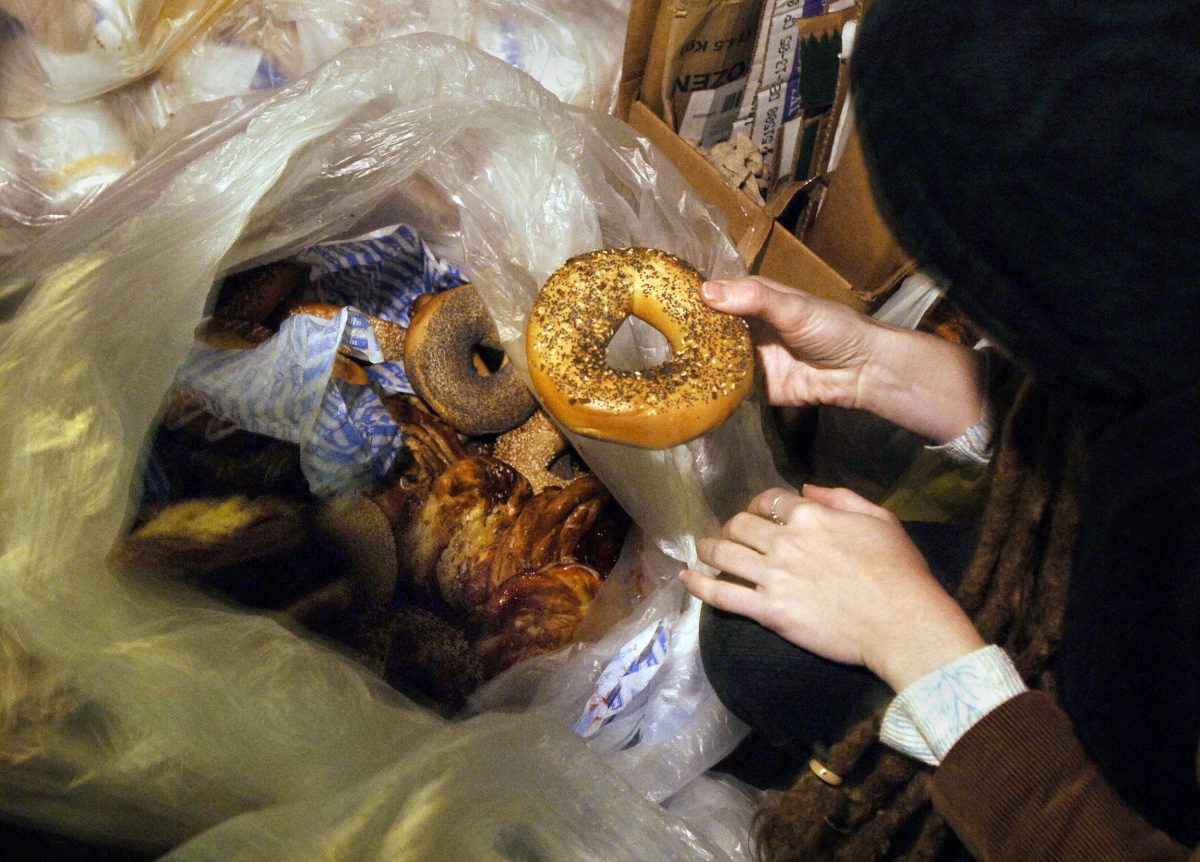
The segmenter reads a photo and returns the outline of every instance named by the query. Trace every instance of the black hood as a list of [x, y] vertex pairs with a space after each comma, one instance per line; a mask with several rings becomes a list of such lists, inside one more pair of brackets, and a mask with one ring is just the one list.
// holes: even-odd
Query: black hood
[[1140, 405], [1193, 385], [1200, 372], [1200, 43], [1200, 16], [1196, 3], [1123, 3], [908, 0], [874, 0], [861, 25], [850, 65], [857, 121], [878, 204], [902, 246], [943, 283], [959, 306], [1043, 382], [1093, 408]]

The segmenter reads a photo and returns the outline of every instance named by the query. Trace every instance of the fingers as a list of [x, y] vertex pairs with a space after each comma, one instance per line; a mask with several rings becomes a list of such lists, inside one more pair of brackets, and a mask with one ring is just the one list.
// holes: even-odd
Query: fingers
[[748, 511], [778, 527], [792, 522], [797, 511], [808, 502], [804, 498], [781, 488], [771, 488], [756, 496], [748, 506]]
[[686, 589], [700, 600], [714, 607], [753, 618], [758, 618], [765, 612], [769, 600], [755, 589], [703, 574], [694, 570], [687, 569], [682, 572], [680, 577]]
[[697, 550], [700, 560], [712, 567], [755, 583], [760, 583], [763, 575], [764, 563], [763, 555], [754, 549], [734, 540], [705, 538], [698, 543]]
[[894, 514], [878, 506], [847, 488], [831, 488], [807, 484], [803, 486], [803, 497], [779, 488], [772, 488], [756, 496], [749, 505], [748, 511], [778, 525], [794, 524], [796, 516], [806, 505], [814, 503], [842, 512], [867, 515], [889, 523], [897, 520]]
[[803, 488], [804, 498], [844, 512], [867, 515], [888, 522], [893, 522], [897, 520], [894, 514], [874, 504], [851, 490], [844, 488], [830, 488], [806, 484]]
[[722, 537], [745, 545], [761, 553], [766, 553], [778, 531], [778, 526], [755, 514], [747, 513], [740, 513], [729, 520], [722, 528]]

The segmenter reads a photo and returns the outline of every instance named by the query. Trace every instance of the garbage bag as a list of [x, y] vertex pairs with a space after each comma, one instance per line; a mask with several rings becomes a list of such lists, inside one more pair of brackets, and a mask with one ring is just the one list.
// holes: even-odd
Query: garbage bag
[[[190, 350], [216, 278], [228, 272], [398, 223], [412, 225], [436, 253], [481, 287], [511, 360], [524, 369], [522, 323], [541, 282], [569, 256], [603, 246], [654, 245], [679, 255], [714, 277], [739, 275], [743, 267], [719, 223], [662, 156], [613, 117], [565, 105], [510, 65], [454, 39], [424, 34], [348, 49], [311, 74], [270, 92], [213, 104], [211, 123], [169, 135], [155, 155], [100, 193], [92, 204], [44, 233], [0, 271], [0, 395], [8, 416], [0, 429], [0, 630], [0, 806], [8, 815], [91, 839], [173, 851], [176, 859], [412, 858], [719, 859], [728, 855], [631, 786], [621, 767], [546, 710], [492, 712], [449, 723], [408, 700], [335, 650], [296, 632], [274, 617], [228, 606], [162, 578], [116, 564], [108, 552], [130, 522], [161, 401]], [[712, 437], [660, 452], [576, 439], [581, 454], [639, 524], [647, 547], [680, 566], [695, 562], [695, 541], [773, 477], [755, 403], [748, 402]], [[684, 778], [716, 750], [697, 743], [712, 727], [664, 728], [675, 775]], [[692, 601], [672, 597], [660, 617], [671, 627]], [[716, 726], [717, 702], [699, 690]]]

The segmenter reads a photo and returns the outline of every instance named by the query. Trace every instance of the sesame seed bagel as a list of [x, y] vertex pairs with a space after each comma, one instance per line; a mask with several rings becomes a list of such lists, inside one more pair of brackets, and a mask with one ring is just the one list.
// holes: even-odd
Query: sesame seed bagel
[[[646, 448], [666, 448], [691, 440], [718, 426], [737, 408], [753, 386], [754, 356], [747, 323], [740, 318], [714, 310], [704, 303], [698, 292], [704, 278], [689, 264], [661, 250], [642, 248], [600, 249], [571, 259], [550, 276], [533, 305], [527, 331], [527, 353], [533, 388], [547, 410], [567, 428], [580, 434]], [[671, 359], [643, 370], [618, 370], [607, 362], [607, 347], [623, 322], [632, 315], [661, 331], [671, 347]]]
[[468, 435], [497, 434], [516, 428], [536, 410], [536, 401], [511, 364], [505, 363], [492, 374], [481, 373], [476, 361], [476, 349], [481, 346], [501, 350], [494, 322], [473, 285], [468, 284], [422, 298], [414, 304], [404, 346], [405, 371], [414, 390], [434, 411], [459, 431]]

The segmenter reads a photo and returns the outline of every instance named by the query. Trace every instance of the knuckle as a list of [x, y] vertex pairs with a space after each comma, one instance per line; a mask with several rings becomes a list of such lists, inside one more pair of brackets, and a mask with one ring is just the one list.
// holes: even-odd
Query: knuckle
[[802, 526], [811, 525], [818, 516], [821, 511], [821, 507], [817, 504], [810, 502], [803, 502], [793, 507], [786, 520], [789, 526]]
[[787, 610], [787, 604], [777, 597], [772, 597], [765, 602], [758, 621], [764, 626], [773, 630], [778, 630], [786, 620]]
[[779, 531], [769, 540], [768, 551], [770, 555], [786, 559], [790, 559], [796, 556], [802, 545], [802, 541], [794, 533]]
[[713, 578], [710, 584], [707, 596], [705, 600], [710, 604], [723, 609], [728, 608], [732, 599], [731, 592], [734, 586], [727, 581], [723, 581]]
[[857, 495], [849, 489], [843, 486], [835, 487], [830, 490], [831, 496], [840, 502], [845, 502], [857, 498]]
[[754, 517], [748, 513], [744, 512], [739, 512], [730, 519], [724, 526], [721, 534], [727, 538], [738, 534], [743, 531], [750, 524]]
[[706, 549], [706, 561], [711, 565], [719, 569], [723, 569], [725, 564], [729, 559], [730, 543], [726, 540], [717, 540], [708, 545]]

